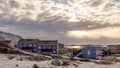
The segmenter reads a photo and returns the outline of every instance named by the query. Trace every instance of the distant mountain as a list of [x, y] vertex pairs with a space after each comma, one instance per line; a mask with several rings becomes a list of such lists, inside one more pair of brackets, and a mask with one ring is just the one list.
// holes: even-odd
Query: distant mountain
[[9, 33], [1, 31], [0, 32], [0, 41], [9, 40], [13, 41], [10, 43], [13, 45], [17, 44], [17, 42], [23, 37], [20, 37], [20, 36]]

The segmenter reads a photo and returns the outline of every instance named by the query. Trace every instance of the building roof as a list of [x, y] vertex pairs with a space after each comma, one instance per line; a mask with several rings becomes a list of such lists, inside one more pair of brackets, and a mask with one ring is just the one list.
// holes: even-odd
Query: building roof
[[40, 40], [38, 44], [41, 45], [57, 45], [58, 43], [58, 41], [56, 40]]
[[108, 48], [104, 47], [94, 47], [98, 50], [106, 50]]
[[102, 50], [102, 49], [106, 50], [106, 47], [104, 46], [94, 45], [92, 46], [86, 46], [83, 48], [88, 47], [92, 47], [98, 50]]
[[21, 41], [20, 39], [18, 43], [26, 44], [27, 43], [32, 43], [37, 44], [39, 41], [39, 39], [21, 39]]

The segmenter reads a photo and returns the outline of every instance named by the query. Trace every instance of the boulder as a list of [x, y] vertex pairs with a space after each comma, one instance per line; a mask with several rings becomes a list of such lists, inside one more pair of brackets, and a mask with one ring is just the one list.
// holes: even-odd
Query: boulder
[[58, 59], [53, 59], [55, 60], [52, 60], [51, 64], [57, 66], [62, 66], [63, 65], [63, 61], [62, 61]]
[[62, 60], [63, 64], [63, 66], [70, 65], [70, 61], [66, 60]]

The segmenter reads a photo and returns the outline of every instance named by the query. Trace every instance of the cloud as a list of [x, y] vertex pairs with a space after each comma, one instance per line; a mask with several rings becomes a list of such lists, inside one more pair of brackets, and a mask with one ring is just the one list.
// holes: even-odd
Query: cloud
[[119, 32], [120, 28], [120, 27], [108, 27], [106, 28], [96, 29], [92, 30], [88, 30], [76, 31], [68, 31], [67, 34], [69, 37], [80, 39], [88, 38], [93, 39], [107, 38], [115, 39], [119, 39], [120, 37], [120, 30]]
[[0, 31], [1, 30], [7, 31], [5, 30], [10, 30], [10, 28], [8, 27], [2, 26], [4, 27], [0, 27]]
[[91, 7], [96, 7], [101, 5], [107, 0], [93, 0], [90, 4]]
[[[111, 0], [107, 1], [109, 0], [70, 0], [70, 1], [68, 0], [68, 3], [65, 4], [61, 3], [56, 3], [52, 0], [46, 0], [48, 1], [40, 0], [1, 0], [0, 7], [1, 7], [0, 10], [1, 10], [0, 13], [3, 13], [10, 18], [12, 17], [10, 16], [15, 16], [18, 21], [22, 19], [27, 18], [35, 21], [39, 20], [40, 21], [44, 21], [48, 19], [51, 19], [51, 17], [53, 18], [57, 16], [61, 17], [61, 20], [67, 20], [69, 22], [79, 22], [88, 20], [92, 22], [95, 21], [95, 23], [99, 23], [104, 24], [104, 23], [117, 24], [115, 23], [120, 24], [119, 20], [120, 16], [120, 2]], [[41, 14], [46, 14], [42, 17], [40, 17]], [[67, 0], [66, 1], [67, 3]]]
[[[115, 42], [119, 42], [118, 40], [116, 41], [116, 39], [120, 39], [118, 36], [119, 32], [116, 31], [120, 25], [120, 3], [119, 1], [107, 0], [62, 0], [58, 2], [56, 2], [53, 0], [0, 0], [0, 30], [16, 34], [20, 35], [25, 38], [30, 38], [49, 39], [56, 39], [62, 42], [66, 43], [88, 42], [89, 44], [88, 39], [90, 42], [99, 42], [104, 41], [102, 42], [106, 43], [105, 40], [108, 42], [114, 43]], [[70, 35], [72, 31], [74, 34], [74, 31], [77, 31], [79, 36], [79, 32], [81, 32], [82, 33], [80, 37], [74, 35]], [[108, 33], [112, 32], [115, 33], [111, 35], [112, 37], [110, 35], [104, 34], [104, 32], [109, 31]], [[89, 39], [94, 39], [92, 38], [96, 39], [94, 41], [90, 41]], [[95, 34], [95, 36], [92, 36], [92, 34]], [[111, 38], [112, 39], [110, 41], [109, 38]], [[66, 37], [66, 33], [67, 31], [67, 35]], [[100, 34], [96, 33], [99, 32]], [[109, 30], [110, 28], [111, 30], [111, 31]]]

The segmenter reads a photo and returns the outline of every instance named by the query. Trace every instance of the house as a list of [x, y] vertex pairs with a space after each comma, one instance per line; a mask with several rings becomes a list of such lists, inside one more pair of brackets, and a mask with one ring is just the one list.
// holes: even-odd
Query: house
[[60, 43], [58, 43], [59, 47], [59, 49], [63, 49], [64, 48], [64, 44]]
[[76, 57], [84, 58], [89, 59], [95, 59], [99, 56], [102, 56], [105, 51], [106, 48], [105, 47], [101, 47], [91, 46], [86, 46], [82, 47], [82, 48], [75, 51], [73, 51], [73, 56]]
[[94, 59], [97, 57], [97, 52], [96, 54], [97, 49], [94, 47], [88, 46], [86, 47], [81, 50], [83, 57], [83, 58], [87, 58]]
[[107, 48], [110, 52], [112, 54], [120, 54], [120, 45], [108, 45]]
[[18, 46], [17, 47], [22, 50], [24, 50], [30, 52], [43, 53], [49, 53], [54, 54], [58, 54], [58, 41], [56, 40], [46, 40], [32, 39], [21, 39], [20, 41], [19, 39]]
[[38, 46], [39, 53], [40, 52], [44, 53], [43, 52], [45, 53], [58, 54], [58, 41], [56, 40], [40, 40]]
[[102, 57], [110, 55], [110, 51], [105, 47], [95, 47], [97, 50], [97, 56], [104, 56]]
[[16, 46], [20, 49], [30, 52], [37, 52], [37, 45], [39, 41], [39, 39], [21, 39], [20, 41], [19, 39], [18, 46]]
[[65, 54], [65, 51], [64, 44], [58, 43], [59, 49], [58, 47], [59, 53], [60, 54]]

